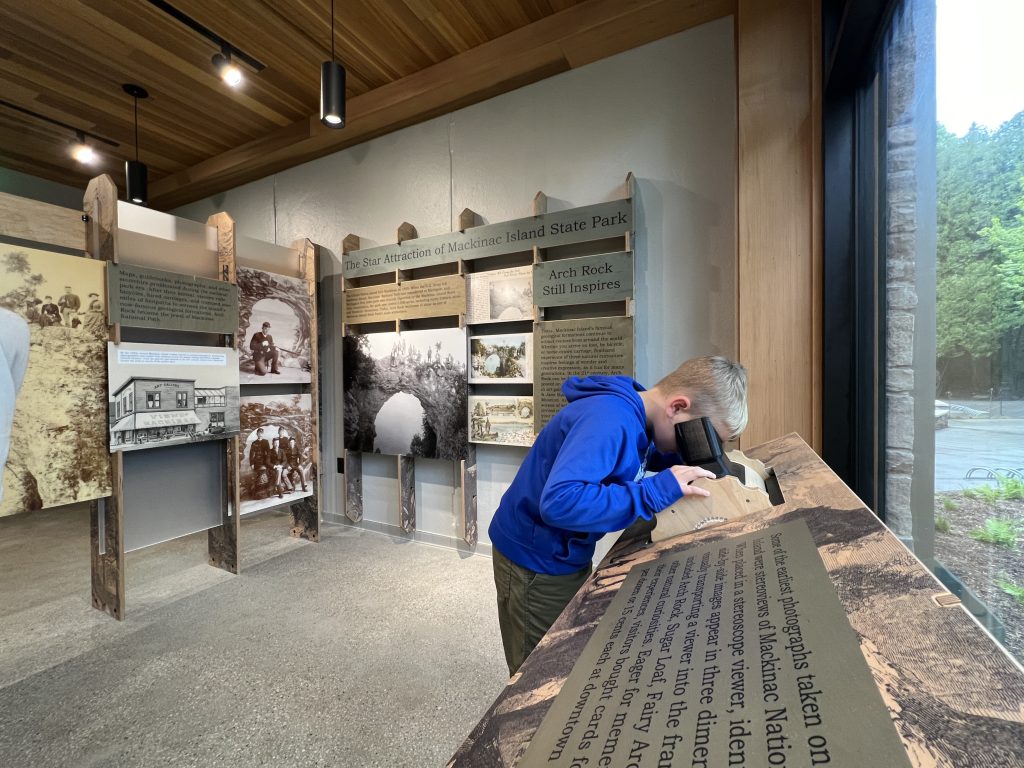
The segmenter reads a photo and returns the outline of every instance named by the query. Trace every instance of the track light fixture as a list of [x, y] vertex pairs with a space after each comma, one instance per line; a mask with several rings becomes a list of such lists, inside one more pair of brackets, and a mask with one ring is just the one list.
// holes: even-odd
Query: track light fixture
[[345, 89], [346, 73], [344, 67], [336, 61], [334, 35], [334, 0], [331, 0], [331, 24], [330, 28], [331, 42], [331, 60], [323, 63], [321, 69], [320, 118], [322, 123], [329, 128], [343, 128], [345, 124]]
[[138, 120], [138, 100], [147, 98], [149, 94], [144, 88], [135, 84], [124, 84], [121, 88], [134, 99], [135, 151], [135, 160], [126, 160], [126, 176], [127, 200], [140, 205], [146, 205], [148, 201], [147, 187], [148, 183], [148, 168], [139, 159]]
[[242, 71], [232, 60], [230, 48], [224, 46], [219, 53], [215, 54], [212, 58], [212, 62], [215, 69], [224, 82], [232, 87], [236, 87], [240, 85], [243, 79]]
[[91, 164], [95, 162], [97, 158], [97, 154], [91, 145], [87, 143], [84, 133], [80, 131], [76, 131], [76, 138], [71, 148], [71, 155], [77, 162], [85, 164]]
[[75, 139], [68, 147], [69, 154], [77, 161], [84, 164], [91, 164], [96, 162], [100, 159], [100, 155], [94, 147], [99, 143], [115, 148], [121, 145], [116, 142], [93, 133], [84, 130], [5, 100], [0, 99], [0, 108], [9, 109], [41, 121], [73, 132]]

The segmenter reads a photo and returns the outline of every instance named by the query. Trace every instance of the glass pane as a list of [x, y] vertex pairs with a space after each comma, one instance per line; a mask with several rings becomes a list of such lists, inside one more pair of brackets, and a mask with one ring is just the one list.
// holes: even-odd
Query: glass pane
[[1024, 49], [1017, 38], [1024, 22], [1024, 3], [1004, 0], [910, 0], [895, 17], [887, 50], [888, 109], [887, 376], [887, 512], [901, 534], [911, 537], [916, 550], [1014, 656], [1024, 658], [1024, 295]]

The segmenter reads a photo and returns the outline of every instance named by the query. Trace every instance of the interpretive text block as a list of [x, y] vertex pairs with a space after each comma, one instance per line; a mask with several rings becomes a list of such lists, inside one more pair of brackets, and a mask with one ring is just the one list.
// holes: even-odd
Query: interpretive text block
[[107, 269], [109, 316], [109, 322], [132, 327], [219, 333], [234, 333], [238, 323], [238, 288], [232, 283], [124, 264], [110, 264]]
[[350, 325], [388, 321], [457, 315], [466, 314], [466, 298], [465, 277], [455, 275], [442, 277], [421, 279], [395, 284], [390, 284], [350, 289], [345, 292], [344, 311], [344, 323]]
[[543, 262], [534, 266], [534, 286], [533, 293], [538, 307], [560, 306], [622, 300], [633, 296], [633, 256], [628, 252], [613, 253]]
[[707, 543], [634, 566], [626, 578], [531, 741], [520, 766], [744, 766], [909, 766], [906, 754], [805, 523], [796, 520], [735, 538]]
[[573, 375], [585, 376], [594, 374], [617, 375], [633, 375], [633, 319], [629, 317], [604, 318], [541, 322], [537, 324], [534, 339], [535, 429], [537, 433], [566, 402], [560, 388], [565, 379]]

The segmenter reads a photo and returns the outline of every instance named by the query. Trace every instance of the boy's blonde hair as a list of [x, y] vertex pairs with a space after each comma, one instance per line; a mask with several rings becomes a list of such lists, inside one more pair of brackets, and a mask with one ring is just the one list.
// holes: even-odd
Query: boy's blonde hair
[[705, 356], [688, 360], [658, 382], [654, 387], [665, 395], [686, 394], [691, 400], [691, 407], [696, 416], [707, 416], [716, 424], [723, 426], [728, 433], [719, 437], [725, 440], [732, 440], [739, 436], [747, 426], [747, 372], [742, 364], [720, 356]]

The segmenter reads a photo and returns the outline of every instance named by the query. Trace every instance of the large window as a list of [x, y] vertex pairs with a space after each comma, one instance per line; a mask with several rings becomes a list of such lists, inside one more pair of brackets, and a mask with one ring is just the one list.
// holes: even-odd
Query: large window
[[826, 74], [824, 147], [825, 151], [825, 458], [1012, 654], [1024, 660], [1024, 253], [1024, 48], [1016, 38], [1024, 25], [1024, 4], [1013, 0], [903, 0], [887, 3], [865, 0], [875, 11], [861, 29], [842, 12], [846, 4], [825, 2], [825, 38], [834, 66]]
[[147, 402], [147, 409], [159, 409], [160, 407], [161, 397], [160, 392], [146, 392]]

